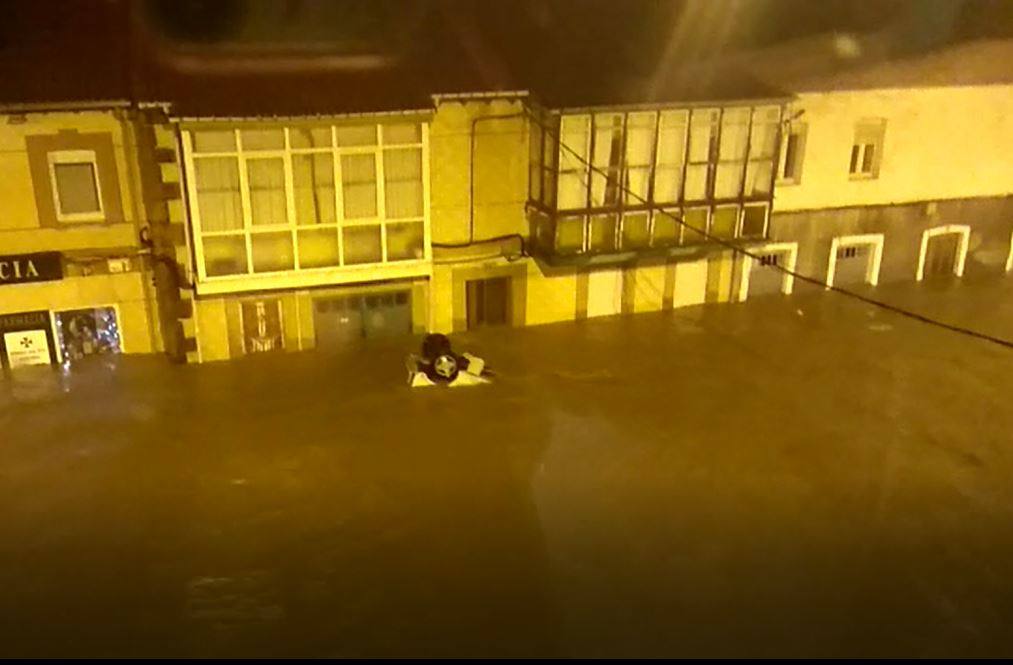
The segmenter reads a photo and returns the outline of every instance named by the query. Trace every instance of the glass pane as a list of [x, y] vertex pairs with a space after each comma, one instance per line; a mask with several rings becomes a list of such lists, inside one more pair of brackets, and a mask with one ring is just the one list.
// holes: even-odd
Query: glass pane
[[529, 196], [532, 201], [541, 201], [542, 197], [542, 168], [538, 163], [532, 162], [529, 165]]
[[597, 215], [590, 218], [590, 239], [589, 243], [591, 251], [614, 251], [617, 247], [617, 227], [618, 217], [615, 215]]
[[193, 141], [193, 147], [195, 152], [236, 152], [235, 132], [231, 130], [197, 131], [192, 133]]
[[285, 191], [284, 165], [282, 158], [248, 160], [247, 164], [252, 222], [253, 226], [264, 225], [288, 224]]
[[693, 162], [705, 162], [709, 161], [711, 140], [713, 131], [716, 130], [717, 112], [710, 110], [694, 110], [691, 117], [689, 160]]
[[543, 168], [542, 179], [542, 183], [543, 203], [549, 207], [556, 207], [556, 174], [554, 168]]
[[400, 218], [423, 217], [423, 199], [421, 149], [404, 149], [402, 150], [384, 150], [385, 203], [385, 213], [387, 218]]
[[556, 230], [556, 250], [561, 253], [574, 252], [579, 252], [583, 250], [584, 217], [563, 217], [557, 219]]
[[735, 234], [739, 211], [737, 207], [719, 207], [714, 212], [711, 231], [712, 235], [724, 239], [731, 239], [735, 237]]
[[554, 225], [554, 221], [547, 215], [532, 209], [528, 215], [531, 226], [532, 243], [534, 247], [546, 251], [553, 251]]
[[750, 139], [750, 156], [753, 158], [761, 157], [772, 158], [775, 154], [777, 135], [777, 123], [761, 122], [754, 118], [754, 123]]
[[682, 112], [666, 112], [662, 114], [657, 159], [659, 165], [671, 166], [681, 164], [685, 156], [686, 113]]
[[284, 149], [284, 133], [282, 129], [271, 129], [267, 130], [241, 130], [240, 135], [242, 146], [244, 151], [264, 150], [279, 150]]
[[684, 198], [687, 200], [702, 200], [707, 198], [707, 180], [708, 168], [705, 163], [700, 165], [688, 165], [686, 173], [686, 178]]
[[330, 153], [293, 155], [292, 160], [294, 197], [297, 223], [301, 225], [331, 224], [336, 222], [334, 180], [332, 156]]
[[404, 144], [409, 143], [414, 144], [421, 143], [421, 126], [415, 122], [411, 124], [392, 124], [383, 126], [383, 140], [384, 144]]
[[605, 168], [619, 163], [621, 151], [623, 134], [623, 116], [618, 114], [596, 114], [594, 118], [595, 143], [594, 148], [593, 163], [596, 167]]
[[630, 213], [625, 215], [623, 219], [622, 232], [622, 249], [633, 249], [647, 247], [649, 244], [649, 215], [646, 212], [642, 213]]
[[375, 125], [364, 125], [356, 126], [340, 126], [336, 127], [336, 137], [338, 146], [357, 146], [376, 145], [377, 142]]
[[680, 225], [676, 219], [681, 213], [677, 210], [670, 210], [666, 211], [659, 211], [654, 213], [653, 246], [663, 246], [676, 243], [679, 237]]
[[629, 168], [626, 174], [627, 182], [624, 190], [626, 201], [631, 205], [638, 205], [648, 202], [649, 190], [650, 166], [646, 167], [641, 167]]
[[705, 208], [697, 209], [685, 210], [683, 218], [684, 223], [682, 231], [683, 244], [692, 244], [705, 241], [706, 237], [701, 233], [694, 230], [695, 228], [706, 232], [709, 211]]
[[654, 147], [655, 132], [654, 134], [655, 113], [630, 113], [627, 122], [626, 151], [626, 166], [650, 166]]
[[747, 139], [749, 131], [749, 125], [750, 109], [727, 109], [723, 112], [719, 156], [719, 160], [742, 160], [746, 157]]
[[742, 162], [720, 163], [716, 170], [714, 193], [714, 198], [737, 198], [740, 194], [743, 166]]
[[382, 262], [381, 235], [381, 228], [377, 225], [367, 225], [369, 226], [347, 227], [343, 229], [343, 238], [344, 260], [345, 265]]
[[875, 144], [865, 144], [862, 162], [862, 173], [872, 173], [873, 158], [875, 151]]
[[746, 206], [744, 210], [742, 228], [742, 236], [762, 236], [765, 230], [766, 214], [766, 206]]
[[424, 259], [424, 230], [422, 222], [387, 224], [387, 261], [402, 260]]
[[252, 251], [254, 272], [264, 272], [290, 270], [294, 268], [294, 258], [291, 233], [286, 231], [266, 233], [252, 233]]
[[59, 163], [53, 165], [54, 170], [61, 214], [99, 213], [100, 208], [95, 177], [94, 164], [87, 163]]
[[247, 274], [247, 259], [245, 238], [242, 234], [233, 236], [203, 237], [203, 250], [205, 269], [207, 276], [216, 276], [240, 274]]
[[744, 192], [744, 196], [756, 196], [765, 195], [770, 193], [772, 169], [772, 162], [768, 161], [760, 161], [758, 162], [750, 162], [747, 168], [746, 177], [746, 182]]
[[338, 230], [334, 228], [318, 228], [316, 229], [302, 229], [298, 231], [299, 262], [301, 268], [314, 268], [339, 265], [340, 259], [338, 240]]
[[653, 199], [654, 203], [665, 203], [676, 202], [679, 198], [680, 190], [681, 167], [657, 167], [655, 171], [655, 179]]
[[[590, 118], [586, 116], [562, 116], [561, 121], [560, 138], [563, 144], [574, 151], [572, 152], [560, 147], [559, 162], [561, 170], [584, 169], [584, 160], [588, 159], [588, 142]], [[576, 158], [573, 153], [577, 154]]]
[[332, 145], [331, 129], [329, 126], [315, 127], [300, 126], [289, 128], [289, 135], [290, 147], [299, 149], [306, 148], [326, 148]]
[[243, 229], [242, 207], [239, 186], [238, 159], [233, 157], [195, 158], [195, 174], [198, 208], [201, 228], [205, 231], [225, 231]]
[[571, 209], [580, 209], [587, 207], [587, 192], [585, 182], [585, 176], [583, 172], [560, 172], [559, 179], [558, 208], [562, 210]]
[[362, 155], [342, 155], [341, 159], [343, 187], [343, 205], [345, 218], [353, 219], [358, 218], [375, 217], [377, 213], [377, 206], [376, 202], [377, 194], [375, 163], [374, 154], [364, 154]]
[[592, 163], [595, 168], [591, 170], [591, 181], [592, 185], [591, 200], [592, 206], [607, 206], [616, 204], [619, 199], [619, 177], [622, 155], [623, 129], [623, 116], [615, 114], [599, 114], [594, 117], [595, 132]]
[[542, 183], [542, 130], [540, 126], [534, 122], [530, 123], [529, 142], [529, 198], [535, 201], [541, 201]]

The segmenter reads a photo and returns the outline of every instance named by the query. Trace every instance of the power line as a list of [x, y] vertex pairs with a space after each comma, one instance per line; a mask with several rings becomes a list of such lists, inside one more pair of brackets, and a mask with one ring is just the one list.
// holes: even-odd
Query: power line
[[[688, 223], [682, 217], [660, 209], [654, 211], [670, 218], [680, 225], [697, 233], [709, 240], [742, 255], [747, 256], [767, 267], [771, 267], [804, 282], [816, 285], [831, 291], [917, 321], [986, 341], [1013, 350], [1013, 341], [987, 334], [979, 331], [938, 320], [834, 285], [828, 285], [826, 281], [802, 274], [782, 266], [776, 262], [764, 262], [761, 256], [725, 239], [713, 235], [704, 229], [699, 229]], [[544, 123], [530, 109], [526, 109], [528, 117], [553, 139], [555, 143], [572, 155], [580, 163], [608, 180], [611, 176], [604, 170], [595, 166], [591, 162], [561, 140], [560, 134]], [[631, 190], [620, 181], [615, 184], [619, 190], [643, 204], [651, 206], [650, 202]], [[590, 190], [590, 181], [585, 183]]]

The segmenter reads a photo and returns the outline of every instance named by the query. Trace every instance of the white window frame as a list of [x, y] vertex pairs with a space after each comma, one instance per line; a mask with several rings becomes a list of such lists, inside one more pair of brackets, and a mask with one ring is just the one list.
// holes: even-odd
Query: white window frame
[[[284, 289], [375, 280], [432, 276], [432, 254], [430, 209], [429, 123], [417, 118], [405, 118], [401, 122], [385, 121], [394, 124], [414, 123], [420, 125], [421, 137], [418, 143], [385, 143], [383, 137], [384, 121], [379, 119], [356, 124], [376, 126], [377, 137], [375, 145], [338, 147], [336, 137], [338, 122], [321, 121], [320, 126], [331, 126], [331, 147], [291, 148], [289, 125], [279, 125], [274, 129], [282, 130], [285, 138], [284, 148], [268, 150], [243, 150], [241, 131], [255, 128], [236, 123], [223, 130], [235, 132], [235, 150], [194, 152], [193, 133], [201, 128], [181, 129], [186, 172], [185, 185], [192, 228], [197, 277], [196, 290], [199, 295], [222, 294], [254, 289]], [[243, 230], [213, 234], [243, 236], [247, 246], [247, 272], [234, 275], [207, 276], [206, 271], [194, 161], [206, 157], [227, 157], [237, 159], [243, 222]], [[378, 226], [381, 230], [381, 262], [262, 272], [252, 272], [252, 234], [261, 231], [289, 230], [292, 234], [294, 266], [299, 262], [298, 231], [314, 228], [335, 228], [340, 255], [343, 261], [343, 229], [355, 226]], [[387, 262], [387, 224], [419, 222], [418, 218], [386, 219], [385, 179], [383, 153], [386, 149], [417, 148], [421, 149], [423, 201], [423, 258]], [[292, 156], [316, 153], [331, 155], [333, 161], [336, 223], [301, 227], [296, 219], [292, 166]], [[253, 228], [248, 185], [247, 162], [260, 158], [282, 158], [284, 167], [287, 225]], [[376, 189], [376, 215], [366, 218], [344, 219], [341, 156], [350, 154], [371, 154], [375, 156]]]
[[960, 234], [958, 246], [953, 268], [953, 274], [957, 277], [962, 277], [969, 245], [970, 225], [944, 225], [926, 229], [922, 234], [916, 277], [916, 281], [923, 281], [925, 264], [929, 240], [938, 236], [950, 234]]
[[877, 286], [881, 267], [882, 256], [885, 240], [884, 234], [863, 234], [859, 235], [840, 236], [832, 238], [827, 270], [826, 283], [827, 288], [834, 286], [838, 249], [846, 247], [871, 246], [872, 250], [867, 265], [865, 282], [873, 286]]
[[[62, 150], [49, 152], [47, 158], [54, 208], [58, 222], [76, 223], [105, 222], [105, 215], [97, 157], [95, 152], [91, 150]], [[55, 167], [60, 164], [91, 164], [98, 207], [97, 211], [77, 213], [64, 213], [61, 208], [60, 197]]]
[[[796, 121], [791, 123], [782, 138], [780, 153], [776, 166], [777, 170], [775, 184], [783, 186], [801, 185], [802, 177], [802, 168], [804, 160], [808, 129], [807, 123]], [[787, 160], [788, 156], [787, 147], [791, 136], [796, 136], [795, 174], [791, 176], [784, 176], [785, 169], [788, 164]]]
[[1005, 267], [1005, 272], [1010, 272], [1013, 268], [1013, 232], [1011, 232], [1010, 239], [1010, 247]]
[[[886, 120], [882, 118], [869, 118], [858, 121], [854, 129], [851, 150], [848, 155], [849, 165], [848, 175], [850, 180], [871, 180], [878, 179], [884, 155]], [[866, 148], [869, 143], [874, 146], [874, 153], [869, 172], [861, 169], [865, 158]], [[856, 171], [850, 171], [850, 160], [855, 146], [861, 146], [856, 162]]]
[[[786, 256], [783, 268], [792, 273], [796, 271], [798, 248], [798, 242], [768, 243], [749, 248], [750, 253], [757, 255], [778, 253]], [[748, 298], [751, 272], [755, 261], [752, 256], [744, 255], [742, 263], [742, 273], [739, 286], [738, 302], [745, 302]], [[793, 292], [794, 275], [784, 271], [782, 275], [781, 293], [789, 296]]]

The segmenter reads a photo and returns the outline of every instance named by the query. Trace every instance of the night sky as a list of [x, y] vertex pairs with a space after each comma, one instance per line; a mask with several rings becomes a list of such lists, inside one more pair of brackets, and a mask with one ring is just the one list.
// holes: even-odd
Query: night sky
[[577, 86], [649, 75], [667, 44], [676, 39], [679, 61], [692, 62], [832, 32], [874, 33], [889, 40], [891, 58], [914, 54], [966, 39], [1013, 36], [1013, 4], [1004, 0], [539, 0], [433, 0], [417, 3], [385, 0], [73, 0], [58, 3], [27, 0], [1, 0], [0, 5], [0, 102], [62, 101], [86, 99], [200, 100], [238, 96], [221, 81], [236, 81], [242, 91], [272, 81], [295, 109], [319, 92], [323, 81], [357, 92], [362, 107], [412, 103], [435, 91]]

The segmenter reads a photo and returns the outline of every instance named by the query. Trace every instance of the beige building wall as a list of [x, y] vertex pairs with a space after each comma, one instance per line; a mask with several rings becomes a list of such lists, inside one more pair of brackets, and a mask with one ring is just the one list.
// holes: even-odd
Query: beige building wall
[[[807, 126], [800, 184], [777, 183], [774, 204], [775, 212], [1007, 195], [1013, 192], [1013, 86], [991, 85], [986, 86], [801, 93], [791, 106], [789, 115], [804, 111], [795, 121]], [[856, 123], [876, 119], [886, 120], [878, 178], [868, 179], [850, 178], [849, 167]]]

